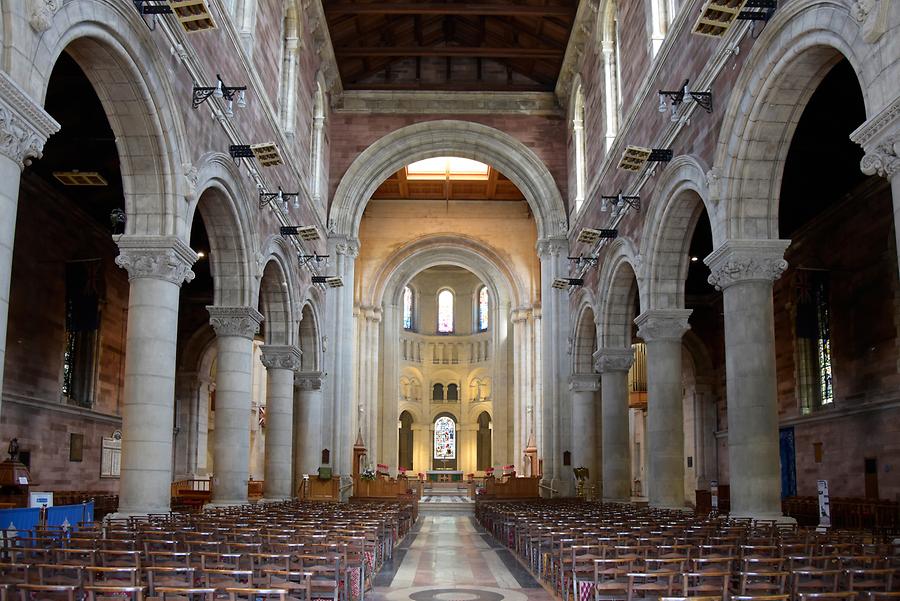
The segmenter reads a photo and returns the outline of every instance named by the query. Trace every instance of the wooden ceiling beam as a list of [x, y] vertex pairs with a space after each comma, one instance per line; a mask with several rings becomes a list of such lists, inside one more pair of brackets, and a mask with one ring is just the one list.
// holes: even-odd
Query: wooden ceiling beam
[[452, 46], [450, 47], [338, 47], [334, 49], [335, 55], [341, 58], [411, 57], [472, 57], [522, 59], [561, 59], [565, 51], [558, 49], [512, 47], [514, 48], [463, 46]]
[[472, 4], [461, 4], [437, 2], [407, 3], [393, 3], [381, 2], [367, 3], [341, 1], [325, 3], [325, 13], [330, 17], [334, 15], [358, 15], [362, 14], [395, 15], [462, 15], [556, 17], [574, 17], [576, 10], [575, 5], [545, 5], [541, 6], [506, 3]]

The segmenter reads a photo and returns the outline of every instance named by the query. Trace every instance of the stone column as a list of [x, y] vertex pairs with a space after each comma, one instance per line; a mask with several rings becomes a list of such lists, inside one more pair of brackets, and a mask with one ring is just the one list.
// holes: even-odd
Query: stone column
[[526, 371], [525, 354], [527, 353], [526, 332], [527, 313], [521, 308], [514, 310], [511, 317], [513, 332], [514, 351], [513, 356], [513, 400], [514, 426], [513, 459], [519, 474], [524, 474], [524, 450], [529, 432], [525, 417], [526, 413], [525, 409], [527, 405], [524, 395], [526, 384]]
[[295, 470], [297, 482], [301, 480], [303, 474], [315, 474], [321, 463], [322, 439], [322, 391], [323, 377], [321, 372], [297, 372], [294, 377], [294, 384], [297, 390], [296, 401], [296, 410], [294, 414], [294, 438], [296, 442]]
[[[383, 306], [383, 349], [380, 369], [382, 373], [380, 410], [379, 415], [381, 421], [379, 450], [381, 463], [394, 467], [399, 466], [398, 430], [400, 390], [399, 384], [400, 376], [400, 354], [399, 343], [402, 330], [400, 322], [401, 311], [396, 304], [386, 300]], [[410, 351], [410, 356], [414, 356], [414, 352]]]
[[176, 349], [180, 285], [195, 276], [190, 268], [197, 256], [182, 240], [176, 238], [125, 236], [118, 241], [120, 252], [115, 263], [128, 271], [130, 286], [126, 336], [124, 399], [122, 407], [123, 429], [119, 515], [126, 516], [169, 511], [172, 470]]
[[60, 129], [60, 125], [33, 100], [4, 72], [0, 71], [0, 399], [2, 394], [8, 319], [8, 311], [17, 208], [21, 172], [26, 165], [30, 165], [32, 157], [40, 158], [47, 138]]
[[788, 266], [783, 254], [790, 242], [786, 240], [730, 240], [703, 259], [712, 271], [708, 281], [723, 291], [726, 362], [726, 386], [731, 504], [731, 515], [735, 517], [751, 517], [759, 519], [781, 519], [781, 487], [773, 299], [772, 284]]
[[176, 375], [175, 398], [175, 419], [174, 480], [196, 478], [197, 456], [197, 443], [199, 382], [197, 372], [183, 371], [178, 371]]
[[867, 175], [878, 175], [889, 180], [891, 185], [898, 265], [900, 267], [900, 97], [879, 113], [872, 117], [851, 134], [850, 138], [864, 149], [866, 153], [861, 160], [860, 169]]
[[600, 441], [596, 429], [597, 393], [600, 388], [600, 374], [573, 374], [569, 379], [569, 389], [571, 394], [572, 412], [572, 467], [586, 466], [589, 471], [589, 480], [585, 482], [585, 487], [600, 482], [601, 471], [598, 467], [597, 454], [600, 445]]
[[542, 482], [545, 486], [542, 494], [549, 494], [551, 488], [556, 496], [565, 495], [571, 487], [562, 481], [561, 417], [568, 404], [568, 396], [564, 390], [566, 369], [566, 336], [569, 320], [569, 308], [568, 295], [552, 288], [553, 279], [567, 275], [568, 239], [561, 237], [539, 239], [537, 246], [541, 264], [541, 288], [542, 310], [541, 314], [542, 394], [541, 408], [542, 412], [543, 445], [539, 451], [543, 461], [543, 475]]
[[249, 455], [253, 346], [252, 342], [264, 317], [255, 308], [246, 306], [229, 307], [221, 306], [207, 306], [211, 323], [217, 337], [216, 404], [215, 417], [214, 477], [213, 481], [212, 504], [218, 506], [247, 503], [248, 498]]
[[353, 311], [355, 260], [359, 251], [359, 241], [343, 236], [330, 236], [328, 240], [329, 254], [335, 258], [335, 275], [341, 276], [344, 286], [329, 290], [326, 296], [326, 314], [330, 316], [330, 325], [327, 335], [329, 343], [325, 354], [326, 372], [339, 376], [328, 380], [326, 406], [328, 410], [323, 417], [323, 444], [330, 449], [334, 474], [342, 476], [342, 485], [347, 485], [352, 475], [352, 447], [357, 434], [357, 403], [354, 394], [354, 324]]
[[633, 352], [631, 348], [603, 348], [594, 353], [595, 369], [601, 373], [601, 399], [602, 491], [604, 500], [623, 502], [630, 499], [631, 479], [629, 444], [628, 395], [629, 391], [628, 373], [633, 361]]
[[292, 497], [292, 456], [294, 372], [299, 369], [301, 353], [296, 346], [263, 345], [261, 360], [267, 371], [266, 412], [265, 462], [264, 467], [264, 496], [266, 500], [285, 500]]
[[682, 336], [689, 329], [688, 320], [691, 310], [670, 309], [666, 310], [650, 310], [640, 315], [635, 321], [639, 327], [638, 334], [644, 341], [647, 349], [648, 405], [647, 443], [648, 470], [647, 487], [650, 506], [660, 508], [684, 508], [684, 453], [682, 367]]

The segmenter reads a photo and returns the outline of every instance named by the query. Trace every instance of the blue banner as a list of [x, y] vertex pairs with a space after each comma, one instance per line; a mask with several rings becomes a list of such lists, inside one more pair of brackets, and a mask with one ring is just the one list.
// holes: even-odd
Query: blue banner
[[[58, 506], [47, 508], [47, 526], [67, 526], [71, 530], [77, 530], [80, 522], [92, 522], [94, 517], [94, 502], [82, 504]], [[23, 531], [34, 530], [40, 523], [40, 508], [17, 508], [0, 510], [0, 529], [7, 531], [7, 536], [12, 535], [14, 530], [16, 535]]]
[[780, 428], [780, 453], [781, 475], [781, 493], [782, 499], [797, 495], [796, 465], [795, 444], [795, 436], [793, 427]]

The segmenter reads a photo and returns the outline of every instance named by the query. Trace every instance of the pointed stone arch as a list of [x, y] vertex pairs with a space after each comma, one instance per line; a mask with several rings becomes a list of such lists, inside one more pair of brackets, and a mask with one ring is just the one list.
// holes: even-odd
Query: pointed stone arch
[[545, 164], [523, 143], [504, 132], [478, 123], [452, 120], [440, 120], [418, 123], [399, 129], [380, 139], [358, 155], [342, 178], [335, 193], [329, 220], [330, 228], [335, 234], [357, 239], [360, 221], [367, 203], [379, 185], [390, 175], [408, 164], [421, 159], [450, 155], [477, 160], [491, 165], [512, 181], [524, 195], [535, 217], [539, 239], [566, 234], [567, 222], [565, 208], [557, 185]]

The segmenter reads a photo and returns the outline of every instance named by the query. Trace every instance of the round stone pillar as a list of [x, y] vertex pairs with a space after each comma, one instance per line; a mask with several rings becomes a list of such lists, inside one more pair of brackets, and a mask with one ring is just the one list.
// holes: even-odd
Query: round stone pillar
[[[884, 119], [881, 113], [874, 116], [851, 134], [851, 139], [862, 146], [866, 153], [861, 160], [860, 165], [861, 171], [867, 175], [878, 175], [889, 180], [892, 192], [892, 202], [896, 243], [896, 251], [898, 255], [898, 267], [900, 267], [900, 121], [895, 117], [891, 119]], [[893, 114], [897, 115], [896, 107], [899, 101], [895, 100]]]
[[118, 241], [120, 252], [115, 263], [128, 271], [130, 285], [126, 337], [124, 396], [122, 407], [123, 432], [118, 515], [123, 516], [169, 512], [172, 470], [176, 350], [180, 285], [194, 277], [191, 267], [197, 256], [182, 240], [176, 238], [125, 236]]
[[302, 479], [304, 474], [316, 474], [318, 468], [321, 464], [321, 452], [323, 448], [322, 427], [323, 420], [322, 409], [322, 389], [323, 377], [321, 372], [297, 372], [294, 377], [294, 383], [296, 390], [296, 408], [294, 419], [295, 477], [298, 484]]
[[648, 417], [647, 422], [648, 496], [651, 507], [664, 508], [683, 508], [685, 503], [684, 484], [684, 461], [682, 358], [682, 336], [689, 329], [688, 320], [691, 310], [650, 310], [638, 316], [635, 322], [639, 326], [638, 335], [645, 341], [647, 352]]
[[244, 306], [233, 307], [207, 306], [211, 324], [216, 334], [217, 352], [214, 465], [214, 472], [211, 503], [218, 506], [247, 503], [248, 498], [250, 429], [253, 341], [263, 317], [255, 308]]
[[629, 449], [628, 392], [628, 373], [633, 361], [633, 350], [629, 348], [602, 348], [594, 354], [595, 368], [601, 375], [601, 397], [602, 491], [604, 500], [622, 502], [630, 500], [631, 480]]
[[572, 467], [586, 467], [589, 471], [589, 479], [584, 483], [586, 487], [600, 482], [600, 471], [598, 467], [597, 456], [600, 443], [596, 426], [597, 420], [597, 392], [600, 387], [600, 376], [596, 374], [573, 374], [569, 379], [569, 385], [572, 407]]
[[8, 319], [8, 310], [17, 209], [21, 173], [26, 163], [30, 164], [31, 157], [40, 157], [47, 138], [60, 129], [60, 125], [37, 103], [30, 98], [5, 72], [0, 71], [0, 399], [2, 394]]
[[264, 468], [265, 479], [264, 488], [264, 498], [269, 501], [288, 499], [292, 497], [292, 458], [294, 373], [300, 366], [301, 352], [296, 346], [263, 345], [261, 361], [267, 369], [266, 414], [266, 430]]
[[764, 519], [781, 519], [781, 483], [772, 284], [788, 266], [783, 254], [790, 242], [786, 240], [729, 240], [703, 260], [712, 269], [708, 281], [723, 292], [726, 361], [726, 386], [728, 433], [729, 481], [731, 493], [731, 516]]

